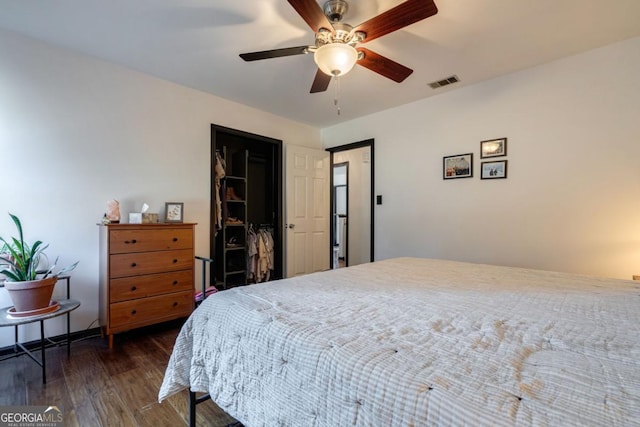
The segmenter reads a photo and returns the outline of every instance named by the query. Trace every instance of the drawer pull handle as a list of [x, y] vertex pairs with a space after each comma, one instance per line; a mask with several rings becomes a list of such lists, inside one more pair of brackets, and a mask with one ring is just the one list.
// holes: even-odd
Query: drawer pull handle
[[176, 238], [175, 236], [173, 239], [173, 242], [177, 242], [178, 240], [177, 236]]
[[134, 309], [135, 310], [132, 310], [131, 314], [134, 315], [138, 312]]
[[137, 289], [137, 287], [136, 286], [132, 286], [131, 289], [131, 291], [136, 291]]
[[178, 281], [176, 280], [174, 280], [173, 283], [174, 286], [178, 284]]
[[131, 267], [136, 267], [137, 265], [137, 263], [133, 262], [131, 265]]
[[176, 260], [175, 258], [173, 261], [174, 264], [178, 262], [177, 258]]
[[131, 241], [127, 240], [126, 242], [125, 240], [125, 244], [133, 244], [137, 243], [136, 239], [132, 239]]
[[177, 301], [176, 303], [175, 301], [173, 304], [173, 307], [177, 307], [178, 305]]

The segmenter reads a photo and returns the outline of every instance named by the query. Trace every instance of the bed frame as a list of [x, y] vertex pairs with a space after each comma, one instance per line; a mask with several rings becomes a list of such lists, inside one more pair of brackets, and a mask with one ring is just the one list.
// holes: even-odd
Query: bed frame
[[[196, 405], [204, 402], [211, 399], [210, 394], [205, 394], [201, 396], [197, 396], [196, 392], [189, 391], [189, 427], [196, 427]], [[245, 427], [239, 422], [235, 422], [227, 425], [226, 427]]]
[[[189, 390], [189, 427], [196, 427], [196, 405], [211, 399], [210, 395], [208, 393], [198, 397], [196, 392]], [[202, 280], [201, 284], [202, 290], [202, 299], [200, 303], [207, 298], [206, 287], [206, 281], [207, 265], [211, 266], [214, 260], [210, 258], [198, 256], [194, 256], [197, 260], [202, 261]], [[228, 427], [243, 427], [242, 423], [236, 422], [225, 426]], [[210, 267], [210, 272], [212, 271]]]

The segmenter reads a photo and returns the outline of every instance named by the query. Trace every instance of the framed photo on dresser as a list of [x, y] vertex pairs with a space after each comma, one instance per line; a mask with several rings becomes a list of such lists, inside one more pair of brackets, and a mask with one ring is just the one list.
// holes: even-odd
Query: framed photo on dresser
[[180, 202], [165, 202], [165, 223], [183, 223], [184, 214], [184, 203]]

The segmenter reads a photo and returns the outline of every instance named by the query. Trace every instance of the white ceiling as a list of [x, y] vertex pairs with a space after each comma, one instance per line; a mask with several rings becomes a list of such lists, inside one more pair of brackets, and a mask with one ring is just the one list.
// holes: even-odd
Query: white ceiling
[[[411, 76], [399, 84], [359, 66], [341, 79], [339, 101], [342, 115], [338, 115], [333, 103], [335, 93], [333, 81], [325, 93], [309, 94], [316, 69], [312, 55], [302, 55], [251, 62], [243, 62], [237, 54], [270, 49], [313, 44], [313, 32], [285, 0], [0, 0], [0, 27], [68, 48], [285, 117], [319, 127], [324, 127], [459, 88], [470, 84], [640, 35], [640, 0], [435, 0], [440, 12], [436, 15], [375, 40], [364, 46], [415, 70]], [[345, 22], [356, 25], [399, 4], [402, 0], [352, 0]], [[427, 84], [454, 74], [460, 78], [460, 83], [433, 91]]]

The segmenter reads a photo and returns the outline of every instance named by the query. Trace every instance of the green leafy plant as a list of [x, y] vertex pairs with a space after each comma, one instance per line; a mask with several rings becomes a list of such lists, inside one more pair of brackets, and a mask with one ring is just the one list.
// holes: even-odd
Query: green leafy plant
[[13, 214], [9, 213], [18, 231], [18, 238], [12, 237], [7, 240], [0, 236], [0, 241], [3, 245], [0, 248], [0, 274], [4, 275], [7, 281], [16, 282], [44, 279], [51, 276], [58, 276], [72, 270], [77, 266], [77, 262], [54, 273], [59, 258], [57, 258], [53, 265], [45, 270], [38, 270], [38, 267], [43, 257], [46, 258], [45, 250], [50, 246], [39, 240], [30, 245], [24, 241], [23, 229], [19, 218]]

